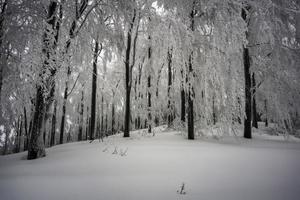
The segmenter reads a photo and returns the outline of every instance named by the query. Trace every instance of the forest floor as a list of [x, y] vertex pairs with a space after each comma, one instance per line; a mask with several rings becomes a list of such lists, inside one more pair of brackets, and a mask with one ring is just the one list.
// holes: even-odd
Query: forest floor
[[79, 142], [60, 145], [47, 149], [47, 156], [37, 160], [26, 160], [26, 152], [0, 157], [0, 200], [7, 200], [149, 200], [174, 200], [179, 199], [208, 200], [287, 200], [300, 199], [300, 143], [298, 139], [292, 138], [285, 142], [282, 136], [272, 136], [261, 133], [254, 133], [253, 140], [247, 140], [240, 137], [225, 137], [217, 139], [213, 137], [201, 137], [193, 141], [188, 141], [180, 132], [168, 131], [161, 127], [156, 130], [155, 138], [142, 131], [131, 132], [132, 138], [124, 138], [120, 135], [112, 136], [104, 139], [104, 142], [95, 141], [91, 143], [87, 142]]

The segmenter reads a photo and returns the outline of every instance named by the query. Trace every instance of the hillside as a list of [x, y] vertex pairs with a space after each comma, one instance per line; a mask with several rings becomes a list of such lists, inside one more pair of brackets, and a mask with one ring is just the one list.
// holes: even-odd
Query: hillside
[[[255, 135], [253, 140], [229, 137], [218, 140], [207, 138], [203, 138], [193, 141], [184, 140], [181, 133], [169, 131], [157, 131], [155, 138], [140, 132], [133, 132], [131, 138], [125, 139], [118, 135], [105, 138], [104, 142], [94, 141], [93, 143], [81, 142], [67, 144], [56, 146], [47, 150], [48, 156], [37, 160], [25, 160], [26, 152], [22, 153], [0, 157], [0, 194], [2, 200], [52, 200], [56, 199], [67, 200], [116, 200], [120, 199], [124, 200], [159, 199], [163, 200], [186, 199], [204, 200], [208, 199], [237, 200], [249, 200], [258, 199], [267, 200], [298, 199], [299, 195], [300, 178], [299, 174], [300, 164], [300, 144], [295, 141], [283, 141], [280, 136]], [[183, 182], [185, 187], [181, 195], [181, 189]]]

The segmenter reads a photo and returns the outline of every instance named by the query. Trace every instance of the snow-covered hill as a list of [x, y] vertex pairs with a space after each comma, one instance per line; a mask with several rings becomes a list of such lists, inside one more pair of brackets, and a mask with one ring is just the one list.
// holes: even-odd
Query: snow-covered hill
[[[96, 141], [92, 143], [82, 142], [56, 146], [47, 150], [47, 157], [36, 160], [25, 160], [26, 153], [4, 156], [0, 157], [0, 200], [7, 200], [120, 200], [167, 200], [184, 199], [205, 200], [209, 199], [216, 200], [288, 200], [299, 199], [300, 195], [300, 143], [296, 141], [290, 142], [283, 141], [280, 136], [273, 136], [255, 135], [253, 140], [245, 140], [241, 138], [225, 138], [218, 140], [204, 138], [193, 141], [188, 141], [178, 132], [161, 131], [156, 133], [155, 137], [149, 136], [140, 132], [133, 132], [131, 138], [122, 138], [120, 134], [107, 138], [102, 142]], [[181, 190], [184, 182], [184, 189]]]

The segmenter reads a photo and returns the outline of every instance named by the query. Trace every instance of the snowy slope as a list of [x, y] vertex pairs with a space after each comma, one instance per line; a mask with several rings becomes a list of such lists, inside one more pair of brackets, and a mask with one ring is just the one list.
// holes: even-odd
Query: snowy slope
[[[154, 138], [135, 132], [131, 138], [124, 139], [119, 135], [107, 139], [102, 143], [95, 141], [91, 144], [84, 142], [60, 145], [47, 150], [47, 157], [41, 159], [28, 161], [25, 153], [0, 157], [0, 200], [7, 200], [105, 200], [154, 200], [158, 199], [165, 200], [185, 199], [204, 200], [210, 199], [215, 200], [295, 200], [300, 198], [300, 142], [285, 142], [277, 136], [267, 137], [258, 134], [253, 140], [226, 138], [219, 140], [204, 138], [193, 141], [186, 140], [181, 134], [174, 132], [158, 132]], [[185, 194], [176, 193], [184, 181], [185, 185]], [[117, 146], [117, 154], [112, 154]], [[123, 157], [120, 152], [124, 153]]]

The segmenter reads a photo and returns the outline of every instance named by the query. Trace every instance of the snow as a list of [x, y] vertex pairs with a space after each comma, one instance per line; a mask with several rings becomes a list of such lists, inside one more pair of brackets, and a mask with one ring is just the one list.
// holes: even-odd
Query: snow
[[[184, 199], [211, 200], [283, 200], [300, 199], [300, 177], [299, 173], [300, 165], [300, 141], [294, 137], [289, 141], [284, 141], [282, 136], [271, 136], [255, 132], [253, 140], [247, 140], [240, 137], [224, 137], [217, 140], [210, 137], [202, 137], [192, 141], [187, 140], [181, 133], [173, 131], [164, 131], [160, 128], [154, 137], [140, 131], [132, 132], [132, 138], [123, 138], [119, 135], [105, 138], [104, 142], [94, 141], [93, 143], [81, 142], [60, 145], [47, 149], [47, 157], [36, 160], [26, 160], [26, 152], [17, 154], [0, 157], [0, 200], [81, 200], [85, 199], [92, 200], [152, 200], [156, 199], [167, 200]], [[186, 195], [177, 193], [184, 182]], [[112, 154], [117, 147], [118, 154]], [[120, 155], [121, 150], [125, 155]]]

